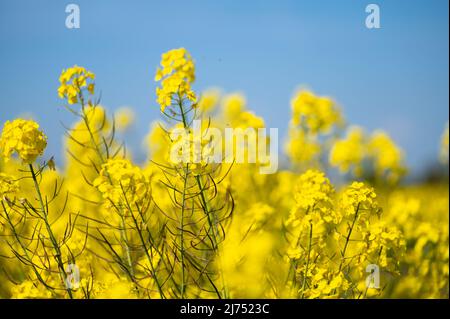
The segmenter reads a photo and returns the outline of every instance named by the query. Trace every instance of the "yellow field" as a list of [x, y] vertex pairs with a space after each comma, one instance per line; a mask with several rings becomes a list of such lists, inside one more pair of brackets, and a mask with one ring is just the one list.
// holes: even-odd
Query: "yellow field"
[[[58, 92], [63, 105], [74, 117], [74, 124], [66, 130], [65, 143], [67, 157], [64, 167], [55, 166], [53, 159], [42, 156], [47, 144], [47, 137], [33, 120], [12, 119], [4, 124], [0, 142], [0, 298], [449, 298], [449, 183], [405, 185], [401, 181], [407, 174], [405, 155], [384, 131], [367, 132], [363, 128], [347, 124], [342, 109], [331, 99], [306, 91], [296, 91], [291, 103], [292, 116], [289, 125], [289, 135], [283, 150], [289, 160], [289, 167], [283, 165], [275, 174], [261, 174], [261, 168], [267, 165], [259, 156], [254, 162], [210, 161], [208, 156], [212, 152], [210, 140], [201, 142], [200, 161], [191, 150], [186, 162], [174, 162], [170, 152], [179, 141], [171, 138], [174, 129], [184, 129], [188, 134], [180, 140], [187, 146], [193, 146], [193, 120], [202, 120], [201, 132], [206, 135], [214, 127], [222, 132], [227, 128], [265, 128], [265, 120], [246, 108], [245, 96], [211, 90], [198, 94], [194, 91], [195, 63], [185, 49], [176, 49], [163, 54], [155, 79], [158, 83], [157, 96], [162, 122], [154, 124], [146, 139], [150, 156], [142, 166], [133, 163], [120, 136], [133, 124], [133, 110], [124, 109], [112, 116], [99, 104], [94, 73], [76, 65], [62, 72]], [[270, 136], [235, 145], [235, 153], [248, 156], [254, 150], [270, 144]], [[443, 135], [441, 156], [442, 166], [448, 165], [448, 127]], [[338, 171], [344, 183], [331, 182]]]

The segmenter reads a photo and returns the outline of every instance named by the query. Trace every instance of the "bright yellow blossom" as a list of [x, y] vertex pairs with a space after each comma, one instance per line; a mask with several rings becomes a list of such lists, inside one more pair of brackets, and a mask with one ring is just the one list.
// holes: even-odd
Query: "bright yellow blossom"
[[58, 94], [60, 98], [67, 98], [68, 104], [75, 104], [79, 102], [79, 97], [82, 89], [86, 88], [90, 94], [94, 94], [94, 85], [93, 81], [95, 78], [95, 74], [89, 71], [82, 67], [76, 65], [66, 70], [63, 70], [59, 79], [60, 83], [58, 90]]
[[127, 159], [109, 159], [102, 167], [98, 177], [94, 181], [94, 185], [102, 194], [104, 199], [117, 206], [133, 205], [140, 204], [145, 200], [149, 200], [150, 192], [150, 185], [147, 178], [139, 167], [135, 166]]
[[176, 98], [180, 104], [182, 99], [187, 99], [193, 102], [196, 102], [196, 96], [194, 92], [191, 88], [191, 84], [195, 81], [195, 66], [191, 56], [186, 49], [182, 48], [171, 50], [163, 54], [160, 64], [162, 68], [158, 68], [155, 77], [155, 81], [160, 82], [161, 86], [156, 88], [157, 100], [162, 112], [164, 112], [166, 107], [171, 106], [173, 99]]
[[301, 166], [309, 168], [312, 167], [316, 168], [321, 155], [324, 150], [321, 140], [328, 138], [330, 134], [337, 128], [341, 127], [344, 122], [339, 108], [333, 100], [327, 97], [319, 97], [308, 91], [301, 90], [296, 93], [291, 101], [291, 105], [292, 115], [289, 127], [289, 138], [286, 144], [286, 152], [292, 162], [296, 167]]
[[212, 111], [217, 105], [219, 101], [220, 97], [220, 91], [217, 89], [208, 89], [202, 93], [198, 103], [199, 110], [203, 112], [208, 113]]
[[322, 223], [323, 221], [327, 223], [337, 223], [340, 221], [340, 217], [337, 212], [333, 207], [334, 203], [334, 196], [335, 190], [331, 183], [324, 173], [316, 170], [309, 170], [300, 176], [295, 188], [294, 197], [297, 205], [291, 211], [291, 213], [287, 223], [292, 223], [293, 226], [303, 223], [313, 222]]
[[361, 182], [354, 182], [349, 186], [347, 187], [342, 196], [341, 202], [341, 206], [345, 215], [353, 215], [359, 213], [369, 214], [372, 212], [377, 212], [379, 208], [378, 204], [376, 200], [376, 194], [373, 188], [367, 186]]
[[47, 145], [47, 137], [43, 132], [39, 130], [39, 124], [31, 120], [17, 119], [11, 122], [7, 121], [4, 125], [0, 140], [0, 150], [7, 161], [14, 152], [21, 158], [23, 162], [29, 164], [35, 161], [38, 156], [42, 155]]
[[334, 193], [334, 189], [329, 180], [324, 173], [317, 171], [313, 170], [309, 170], [301, 175], [299, 179], [298, 183], [296, 187], [294, 197], [299, 208], [305, 209], [306, 210], [310, 208], [318, 209], [323, 206], [329, 206], [331, 200], [330, 196]]
[[294, 125], [303, 127], [314, 134], [321, 133], [327, 134], [333, 126], [342, 124], [341, 112], [334, 102], [334, 101], [326, 97], [319, 97], [308, 91], [298, 91], [295, 95], [291, 102], [292, 112], [292, 121]]
[[[248, 109], [244, 94], [234, 93], [224, 96], [208, 89], [197, 102], [193, 97], [194, 63], [185, 49], [177, 49], [164, 54], [156, 78], [159, 82], [158, 99], [168, 121], [153, 124], [145, 146], [149, 153], [147, 160], [140, 165], [133, 163], [113, 130], [128, 127], [131, 117], [127, 110], [116, 114], [115, 124], [105, 108], [92, 101], [94, 75], [77, 66], [62, 73], [60, 92], [71, 103], [85, 102], [81, 110], [68, 109], [80, 117], [67, 129], [64, 143], [68, 155], [64, 165], [53, 171], [49, 165], [34, 165], [35, 170], [28, 170], [23, 164], [34, 160], [45, 150], [46, 138], [34, 122], [21, 120], [6, 123], [0, 142], [0, 238], [5, 244], [0, 245], [0, 298], [340, 298], [449, 298], [449, 209], [448, 180], [424, 184], [379, 184], [379, 180], [396, 181], [404, 172], [404, 154], [385, 132], [366, 133], [363, 128], [350, 126], [345, 136], [340, 136], [342, 119], [335, 101], [305, 91], [299, 92], [292, 101], [292, 118], [289, 124], [288, 158], [296, 166], [290, 170], [284, 160], [277, 173], [265, 175], [258, 173], [258, 163], [217, 163], [207, 158], [212, 152], [206, 141], [201, 141], [202, 160], [193, 147], [193, 120], [202, 119], [201, 131], [211, 128], [264, 128], [266, 120]], [[187, 160], [181, 164], [170, 157], [177, 139], [171, 133], [180, 128], [186, 132], [181, 141], [188, 146]], [[343, 177], [328, 171], [331, 166], [358, 176], [358, 181], [340, 188]], [[378, 270], [380, 275], [379, 287], [368, 287], [366, 279]], [[68, 280], [79, 288], [67, 289], [64, 277], [79, 269], [80, 278], [73, 276]], [[448, 161], [448, 127], [440, 143]], [[252, 145], [247, 142], [235, 148], [248, 154]]]
[[344, 139], [340, 139], [335, 142], [329, 154], [329, 162], [331, 166], [338, 167], [341, 173], [352, 172], [358, 177], [362, 177], [365, 173], [366, 177], [372, 174], [379, 180], [387, 181], [392, 184], [396, 183], [406, 172], [402, 150], [394, 143], [387, 133], [380, 131], [375, 131], [372, 135], [367, 136], [361, 127], [351, 126], [348, 130], [347, 135]]
[[347, 173], [352, 167], [354, 171], [356, 176], [361, 176], [362, 172], [362, 163], [366, 155], [365, 139], [363, 130], [359, 127], [354, 126], [349, 128], [347, 133], [347, 137], [344, 139], [336, 141], [333, 146], [330, 153], [329, 160], [330, 164], [339, 168], [342, 173]]
[[405, 174], [406, 168], [403, 162], [403, 152], [395, 144], [387, 134], [381, 131], [375, 131], [368, 142], [368, 154], [373, 158], [375, 171], [378, 176], [386, 177], [389, 182], [395, 183]]

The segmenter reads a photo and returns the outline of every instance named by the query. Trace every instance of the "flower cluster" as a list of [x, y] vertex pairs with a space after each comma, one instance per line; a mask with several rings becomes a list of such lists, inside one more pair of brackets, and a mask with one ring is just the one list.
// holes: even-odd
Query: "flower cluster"
[[311, 137], [308, 133], [302, 130], [294, 129], [290, 129], [288, 133], [289, 133], [289, 139], [287, 143], [285, 148], [286, 152], [291, 160], [295, 164], [299, 164], [310, 163], [314, 161], [319, 155], [321, 151], [321, 145], [316, 139]]
[[331, 98], [315, 96], [312, 92], [306, 91], [299, 91], [294, 97], [291, 103], [292, 111], [292, 121], [294, 125], [299, 125], [306, 128], [309, 131], [314, 134], [321, 133], [328, 133], [334, 125], [342, 124], [342, 120], [340, 111]]
[[328, 136], [343, 125], [344, 121], [339, 108], [333, 100], [327, 97], [323, 97], [317, 96], [308, 91], [298, 91], [291, 101], [291, 107], [292, 113], [289, 131], [289, 138], [286, 145], [286, 151], [293, 164], [298, 165], [314, 166], [314, 162], [318, 160], [323, 151], [320, 140]]
[[[306, 245], [313, 240], [313, 236], [317, 244], [323, 241], [322, 232], [320, 229], [323, 223], [338, 222], [333, 207], [334, 193], [335, 191], [329, 180], [324, 173], [314, 170], [309, 170], [299, 177], [294, 192], [295, 206], [291, 209], [289, 217], [285, 223], [292, 231], [298, 237], [291, 240], [287, 253], [290, 259], [296, 260], [301, 259], [303, 251], [298, 244], [301, 240], [306, 241]], [[307, 272], [310, 276], [312, 268], [308, 266], [308, 269], [302, 269], [301, 265], [295, 270], [305, 276]], [[314, 253], [314, 247], [308, 254]], [[315, 232], [311, 231], [314, 226]]]
[[[294, 238], [287, 236], [286, 256], [295, 275], [290, 278], [289, 285], [294, 297], [307, 298], [325, 298], [352, 297], [372, 295], [379, 292], [366, 289], [365, 285], [366, 269], [368, 265], [375, 264], [386, 272], [397, 275], [399, 263], [398, 259], [404, 248], [405, 242], [399, 229], [383, 220], [370, 218], [381, 211], [376, 201], [377, 197], [373, 189], [360, 182], [354, 182], [348, 186], [336, 197], [334, 189], [329, 181], [323, 173], [310, 170], [300, 176], [294, 195], [297, 208], [292, 210], [287, 224], [296, 236]], [[300, 210], [305, 211], [303, 216], [297, 215]]]
[[385, 177], [389, 182], [397, 182], [399, 178], [405, 174], [406, 169], [403, 163], [403, 153], [386, 133], [381, 131], [375, 131], [372, 135], [369, 141], [368, 148], [368, 155], [373, 158], [374, 166], [376, 175]]
[[39, 130], [39, 124], [31, 120], [17, 119], [11, 122], [7, 121], [5, 124], [0, 139], [0, 147], [2, 154], [7, 160], [15, 151], [20, 158], [21, 158], [23, 162], [29, 164], [35, 161], [38, 156], [42, 155], [47, 145], [47, 137], [43, 132]]
[[150, 197], [150, 185], [147, 177], [138, 166], [134, 166], [128, 159], [110, 159], [105, 163], [103, 164], [98, 177], [94, 181], [94, 185], [100, 192], [105, 200], [107, 200], [113, 205], [118, 206], [139, 204]]
[[[406, 173], [406, 169], [402, 150], [398, 147], [386, 133], [381, 131], [375, 131], [372, 135], [367, 136], [361, 127], [352, 126], [348, 129], [346, 138], [337, 140], [330, 151], [329, 160], [330, 165], [338, 168], [342, 173], [349, 172], [353, 172], [357, 177], [361, 177], [364, 173], [373, 174], [377, 179], [386, 181], [390, 183], [396, 183]], [[364, 171], [365, 168], [372, 170], [367, 172]]]
[[317, 265], [313, 265], [311, 268], [311, 272], [310, 275], [311, 279], [310, 288], [305, 291], [304, 296], [311, 299], [324, 298], [334, 298], [338, 297], [341, 293], [345, 292], [351, 285], [348, 279], [347, 280], [342, 272], [336, 275], [331, 272], [326, 268], [317, 267]]
[[255, 114], [247, 109], [247, 102], [245, 98], [242, 94], [238, 93], [233, 93], [225, 95], [222, 99], [222, 116], [224, 121], [230, 126], [236, 128], [265, 128], [265, 122], [263, 118]]
[[361, 210], [370, 211], [377, 210], [379, 206], [376, 200], [377, 196], [373, 188], [365, 185], [363, 182], [353, 182], [345, 188], [340, 199], [341, 207], [347, 216], [351, 216], [355, 214], [357, 210]]
[[366, 252], [362, 255], [361, 253], [359, 262], [363, 262], [372, 257], [373, 259], [369, 262], [375, 263], [384, 269], [395, 272], [399, 261], [391, 258], [397, 254], [390, 254], [389, 249], [393, 249], [400, 250], [404, 248], [405, 242], [402, 233], [395, 227], [387, 225], [385, 222], [379, 222], [363, 232], [362, 237], [363, 238], [358, 244], [358, 250]]
[[376, 198], [376, 194], [373, 188], [367, 186], [361, 182], [354, 182], [349, 186], [348, 186], [342, 196], [341, 201], [341, 207], [345, 215], [350, 216], [354, 215], [359, 212], [360, 213], [378, 211], [379, 207]]
[[[94, 75], [80, 67], [69, 68], [61, 77], [60, 96], [81, 105], [81, 111], [66, 106], [76, 117], [76, 122], [67, 127], [64, 143], [67, 154], [64, 169], [52, 170], [50, 164], [37, 165], [37, 157], [45, 150], [46, 138], [35, 122], [19, 119], [5, 124], [0, 140], [0, 236], [5, 245], [0, 245], [0, 298], [295, 298], [449, 298], [449, 204], [448, 181], [382, 186], [378, 181], [397, 179], [403, 169], [403, 154], [386, 133], [366, 134], [362, 128], [350, 127], [346, 136], [341, 136], [339, 111], [333, 100], [300, 91], [292, 101], [292, 118], [289, 129], [288, 153], [293, 166], [271, 174], [259, 174], [259, 162], [228, 163], [214, 160], [216, 139], [207, 133], [211, 129], [265, 127], [264, 119], [252, 111], [242, 93], [225, 94], [213, 89], [200, 94], [198, 103], [190, 94], [194, 76], [194, 65], [186, 49], [176, 49], [165, 54], [156, 78], [161, 84], [158, 93], [166, 122], [153, 122], [146, 146], [150, 156], [139, 165], [133, 163], [124, 142], [118, 140], [133, 121], [132, 111], [124, 107], [112, 118], [104, 107], [92, 102]], [[324, 172], [330, 172], [330, 163], [342, 173], [352, 172], [359, 181], [336, 185]], [[236, 153], [249, 153], [253, 145], [249, 142], [236, 144]], [[448, 162], [448, 127], [440, 144]], [[198, 131], [193, 120], [210, 117]], [[337, 170], [332, 176], [342, 183], [350, 176], [339, 176]], [[67, 287], [69, 269], [74, 273], [69, 279], [76, 287]], [[194, 138], [196, 134], [203, 136], [200, 143]], [[81, 280], [75, 280], [77, 269]], [[378, 273], [380, 278], [367, 276]], [[374, 286], [366, 284], [372, 278]]]
[[327, 205], [330, 201], [330, 196], [334, 191], [332, 186], [329, 180], [324, 173], [317, 171], [313, 170], [309, 170], [300, 176], [299, 181], [296, 187], [295, 192], [295, 199], [297, 203], [298, 207], [305, 209], [315, 206], [315, 207], [320, 206]]
[[214, 107], [218, 104], [220, 97], [220, 91], [217, 89], [210, 89], [204, 92], [203, 92], [199, 100], [198, 105], [199, 110], [206, 113], [207, 113], [215, 108]]
[[178, 139], [171, 141], [174, 143], [171, 150], [170, 159], [171, 163], [177, 166], [185, 167], [188, 163], [189, 170], [195, 175], [200, 175], [202, 171], [206, 170], [212, 164], [214, 160], [212, 157], [212, 146], [207, 143], [209, 142], [202, 140], [198, 140], [201, 138], [194, 136], [192, 131], [182, 129], [185, 134], [181, 134]]
[[157, 101], [161, 108], [161, 111], [164, 112], [165, 108], [171, 106], [174, 95], [176, 95], [179, 100], [181, 100], [186, 98], [194, 103], [196, 100], [196, 96], [194, 92], [191, 88], [191, 84], [195, 81], [195, 66], [191, 56], [184, 47], [168, 51], [162, 55], [161, 68], [158, 68], [155, 77], [155, 81], [161, 82], [161, 87], [156, 88]]
[[60, 83], [60, 87], [58, 89], [58, 94], [60, 98], [67, 98], [68, 104], [75, 104], [79, 102], [80, 94], [83, 88], [87, 88], [87, 89], [90, 94], [94, 94], [94, 84], [95, 74], [89, 71], [82, 67], [76, 65], [63, 71], [62, 72], [59, 79]]
[[333, 147], [329, 157], [329, 161], [332, 166], [338, 167], [341, 173], [347, 172], [352, 169], [357, 177], [361, 176], [363, 171], [362, 164], [363, 160], [365, 156], [366, 152], [364, 141], [364, 131], [359, 127], [353, 126], [348, 129], [347, 138], [336, 141]]

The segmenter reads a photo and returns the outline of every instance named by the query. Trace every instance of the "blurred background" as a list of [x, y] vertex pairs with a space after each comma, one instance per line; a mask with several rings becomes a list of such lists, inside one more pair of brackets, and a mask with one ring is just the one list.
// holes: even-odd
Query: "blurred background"
[[[139, 1], [109, 0], [45, 1], [0, 0], [0, 122], [22, 116], [32, 117], [39, 122], [49, 137], [48, 155], [55, 155], [58, 165], [63, 165], [64, 153], [62, 142], [64, 129], [60, 122], [71, 124], [74, 118], [63, 108], [57, 95], [58, 79], [62, 69], [78, 64], [96, 73], [97, 93], [101, 93], [103, 104], [110, 112], [127, 105], [137, 114], [135, 126], [126, 138], [136, 161], [144, 161], [146, 155], [141, 145], [152, 121], [160, 119], [159, 108], [155, 101], [154, 73], [162, 53], [172, 48], [185, 47], [192, 53], [197, 65], [196, 92], [212, 87], [220, 87], [226, 92], [240, 91], [246, 95], [249, 108], [265, 118], [267, 127], [279, 127], [280, 141], [286, 135], [290, 112], [290, 98], [298, 86], [306, 86], [317, 94], [331, 96], [340, 104], [349, 123], [363, 126], [370, 130], [380, 128], [386, 131], [405, 152], [412, 179], [435, 175], [441, 135], [449, 118], [449, 83], [448, 0], [416, 0], [376, 1], [380, 8], [381, 29], [367, 29], [365, 25], [367, 0], [273, 1]], [[72, 2], [80, 7], [80, 29], [66, 29], [66, 6]]]

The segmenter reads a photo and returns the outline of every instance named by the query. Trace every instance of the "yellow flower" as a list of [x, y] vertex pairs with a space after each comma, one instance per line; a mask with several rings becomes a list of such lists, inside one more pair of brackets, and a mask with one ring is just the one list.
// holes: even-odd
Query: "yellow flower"
[[103, 165], [98, 177], [94, 181], [94, 185], [102, 194], [104, 199], [117, 206], [131, 205], [134, 210], [136, 204], [142, 204], [143, 200], [150, 200], [150, 185], [147, 177], [139, 167], [135, 166], [127, 159], [108, 159], [108, 161]]
[[160, 64], [162, 68], [158, 68], [155, 77], [155, 81], [160, 82], [161, 86], [156, 89], [157, 101], [160, 106], [162, 112], [164, 112], [165, 108], [170, 106], [175, 95], [177, 95], [177, 99], [187, 99], [193, 102], [196, 102], [196, 96], [191, 88], [191, 84], [195, 81], [195, 65], [189, 53], [183, 48], [171, 50], [163, 54]]
[[301, 175], [295, 191], [295, 199], [298, 206], [304, 209], [323, 204], [327, 204], [330, 200], [330, 195], [332, 195], [334, 191], [333, 187], [328, 179], [324, 173], [317, 171], [313, 170], [309, 170]]
[[316, 96], [312, 93], [307, 91], [298, 91], [291, 102], [292, 112], [292, 121], [294, 125], [303, 127], [314, 134], [320, 133], [325, 134], [329, 133], [333, 126], [342, 124], [343, 120], [342, 121], [340, 110], [330, 98]]
[[351, 285], [345, 277], [343, 273], [333, 274], [329, 269], [323, 268], [319, 268], [315, 265], [314, 274], [308, 274], [311, 281], [308, 288], [304, 291], [304, 296], [311, 299], [320, 298], [336, 298], [341, 292], [345, 292]]
[[245, 109], [246, 105], [246, 101], [245, 97], [241, 94], [237, 93], [233, 93], [225, 96], [222, 103], [223, 105], [223, 111], [226, 119], [232, 121], [240, 116], [240, 115]]
[[292, 116], [289, 128], [289, 138], [286, 147], [286, 152], [294, 165], [305, 164], [309, 167], [317, 167], [319, 158], [323, 149], [320, 142], [323, 137], [330, 134], [334, 128], [342, 126], [343, 122], [340, 110], [336, 105], [334, 101], [329, 98], [316, 96], [312, 93], [307, 91], [298, 91], [294, 96], [291, 102]]
[[82, 67], [76, 65], [66, 70], [63, 70], [59, 79], [60, 83], [60, 87], [58, 89], [58, 94], [60, 98], [67, 98], [68, 104], [75, 104], [79, 102], [79, 96], [83, 88], [86, 88], [91, 95], [94, 94], [94, 90], [95, 86], [92, 82], [95, 78], [96, 75]]
[[92, 293], [94, 298], [103, 299], [133, 299], [137, 297], [135, 286], [130, 281], [125, 278], [116, 276], [116, 275], [110, 272], [103, 273], [101, 278], [94, 283], [94, 288]]
[[39, 125], [35, 122], [31, 120], [17, 119], [11, 122], [7, 121], [4, 125], [0, 140], [0, 148], [4, 157], [8, 160], [15, 151], [23, 162], [28, 164], [34, 162], [37, 157], [43, 154], [47, 144], [47, 138], [43, 132], [39, 130]]
[[[328, 178], [322, 172], [314, 170], [309, 170], [301, 175], [295, 189], [294, 197], [296, 202], [296, 206], [292, 211], [289, 218], [286, 223], [295, 226], [299, 225], [299, 223], [311, 220], [321, 220], [330, 223], [339, 223], [340, 217], [333, 208], [333, 203], [334, 189]], [[304, 217], [304, 214], [311, 215], [307, 218]]]
[[354, 169], [356, 176], [361, 176], [362, 170], [362, 163], [366, 155], [365, 139], [363, 130], [359, 127], [354, 126], [349, 128], [346, 138], [341, 140], [336, 141], [331, 150], [329, 158], [330, 165], [340, 168], [339, 169], [342, 173], [346, 173], [352, 168]]
[[347, 187], [342, 196], [341, 203], [345, 215], [354, 215], [357, 211], [360, 213], [369, 213], [374, 211], [378, 211], [379, 207], [376, 198], [376, 193], [372, 187], [367, 187], [364, 183], [360, 182], [354, 182], [349, 186]]
[[[192, 131], [185, 130], [185, 131], [173, 140], [173, 148], [171, 149], [170, 162], [176, 165], [184, 166], [189, 163], [189, 170], [195, 175], [200, 175], [210, 170], [216, 166], [214, 160], [211, 158], [212, 154], [213, 148], [209, 146], [207, 140], [199, 141]], [[206, 131], [206, 127], [201, 129]]]
[[198, 104], [199, 109], [203, 112], [211, 112], [216, 106], [217, 105], [220, 98], [220, 91], [216, 89], [209, 89], [202, 93], [201, 97]]
[[34, 299], [32, 298], [45, 299], [52, 298], [51, 292], [42, 285], [38, 283], [35, 283], [31, 280], [26, 280], [19, 284], [12, 287], [11, 292], [12, 298], [17, 299]]
[[291, 161], [296, 164], [301, 164], [310, 163], [314, 161], [320, 155], [321, 151], [321, 147], [319, 143], [315, 137], [308, 134], [303, 130], [291, 127], [289, 130], [289, 138], [285, 146], [285, 150]]
[[404, 164], [403, 153], [387, 134], [381, 131], [376, 131], [370, 136], [366, 136], [362, 128], [355, 126], [348, 128], [347, 138], [338, 140], [334, 143], [329, 156], [329, 162], [331, 166], [338, 167], [342, 174], [351, 171], [358, 177], [363, 176], [363, 163], [370, 163], [372, 167], [370, 172], [374, 173], [376, 178], [380, 180], [385, 180], [390, 183], [395, 183], [405, 174], [407, 170]]
[[403, 162], [403, 154], [400, 148], [398, 148], [388, 135], [381, 131], [376, 131], [372, 135], [368, 144], [368, 154], [373, 158], [375, 171], [378, 176], [386, 177], [389, 182], [396, 183], [406, 172], [406, 168]]

